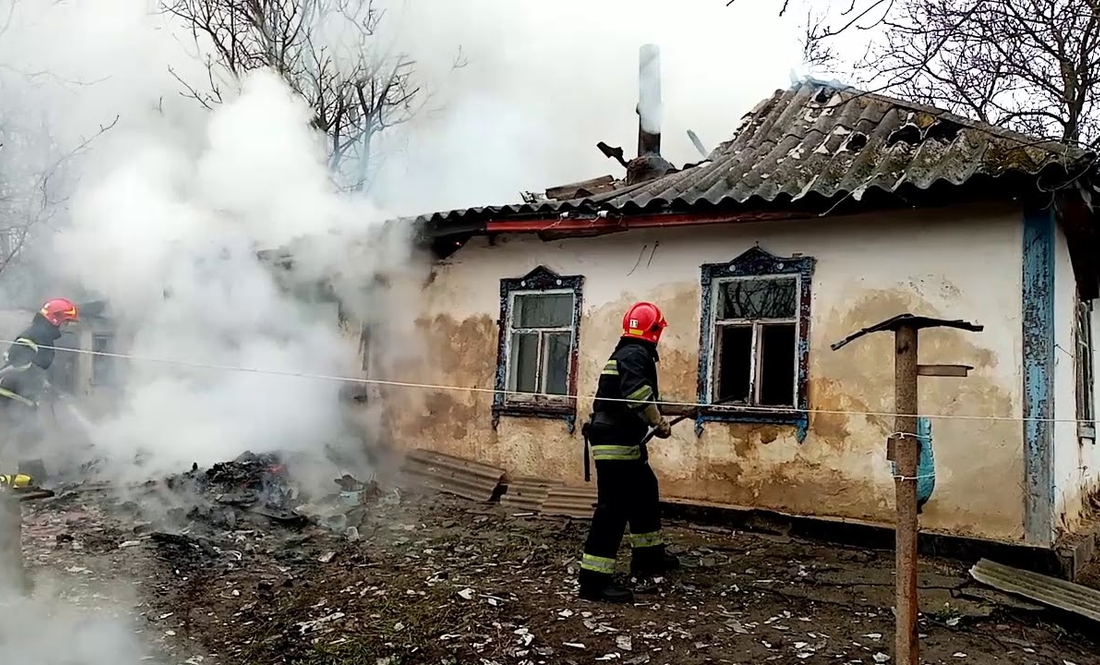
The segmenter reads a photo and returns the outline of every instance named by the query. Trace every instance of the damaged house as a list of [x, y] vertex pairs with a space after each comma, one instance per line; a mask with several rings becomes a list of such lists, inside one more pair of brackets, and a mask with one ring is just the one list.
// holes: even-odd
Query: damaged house
[[766, 509], [794, 515], [889, 525], [893, 522], [894, 485], [885, 443], [894, 430], [894, 348], [891, 335], [873, 335], [834, 351], [830, 346], [854, 332], [903, 313], [975, 322], [983, 332], [933, 328], [921, 334], [920, 363], [971, 366], [966, 378], [922, 377], [919, 387], [922, 427], [929, 436], [922, 470], [924, 530], [1049, 548], [1089, 527], [1090, 496], [1100, 488], [1100, 456], [1095, 429], [1100, 225], [1091, 206], [1098, 182], [1095, 155], [899, 100], [810, 81], [776, 93], [747, 114], [733, 136], [698, 164], [676, 168], [660, 156], [660, 129], [640, 127], [639, 157], [625, 162], [621, 150], [599, 146], [626, 167], [625, 179], [605, 178], [553, 189], [517, 205], [441, 212], [418, 219], [437, 258], [423, 288], [423, 358], [378, 378], [455, 387], [429, 390], [386, 389], [391, 437], [403, 449], [428, 449], [497, 466], [514, 477], [535, 477], [583, 487], [581, 421], [587, 417], [600, 370], [616, 342], [624, 311], [639, 299], [658, 303], [670, 323], [661, 342], [661, 397], [671, 415], [702, 403], [693, 424], [678, 425], [671, 439], [650, 444], [651, 459], [667, 501]]

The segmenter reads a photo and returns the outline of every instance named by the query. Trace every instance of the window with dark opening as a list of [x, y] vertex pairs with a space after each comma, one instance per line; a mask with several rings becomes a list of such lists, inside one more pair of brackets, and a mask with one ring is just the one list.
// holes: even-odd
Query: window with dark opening
[[1095, 410], [1094, 341], [1092, 326], [1093, 308], [1090, 302], [1078, 301], [1076, 309], [1075, 334], [1076, 403], [1076, 415], [1080, 437], [1095, 439]]
[[508, 392], [515, 393], [562, 396], [568, 394], [574, 332], [574, 293], [544, 293], [513, 293], [509, 324]]
[[794, 407], [797, 403], [797, 370], [796, 355], [798, 334], [798, 276], [737, 277], [717, 281], [714, 285], [714, 366], [711, 401], [752, 406], [779, 406]]

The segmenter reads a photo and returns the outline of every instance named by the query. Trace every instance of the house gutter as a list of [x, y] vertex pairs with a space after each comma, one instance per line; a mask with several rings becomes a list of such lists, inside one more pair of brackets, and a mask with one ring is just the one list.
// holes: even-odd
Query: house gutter
[[571, 236], [586, 236], [627, 231], [632, 229], [681, 227], [794, 219], [810, 216], [804, 211], [759, 211], [753, 212], [700, 214], [696, 213], [665, 213], [638, 215], [627, 215], [605, 212], [581, 215], [566, 213], [552, 217], [525, 219], [490, 220], [485, 223], [482, 233], [490, 234], [503, 233], [529, 233]]

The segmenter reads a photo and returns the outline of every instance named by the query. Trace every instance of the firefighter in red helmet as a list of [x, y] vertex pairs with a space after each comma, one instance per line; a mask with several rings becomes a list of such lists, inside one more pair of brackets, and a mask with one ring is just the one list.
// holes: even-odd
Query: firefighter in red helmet
[[[41, 434], [36, 411], [38, 402], [47, 387], [47, 372], [54, 359], [54, 348], [64, 325], [78, 320], [77, 306], [70, 300], [59, 298], [48, 300], [33, 318], [30, 326], [19, 334], [5, 354], [5, 361], [0, 370], [0, 417], [5, 436], [0, 442], [5, 464], [13, 453], [20, 453], [18, 476], [30, 474], [39, 475], [43, 473], [41, 462], [24, 460], [22, 456], [34, 448]], [[13, 482], [17, 475], [1, 476]], [[24, 477], [22, 482], [30, 482]]]
[[584, 427], [585, 444], [596, 464], [598, 499], [583, 555], [580, 574], [580, 594], [583, 599], [611, 602], [632, 602], [632, 591], [612, 581], [616, 555], [628, 523], [630, 528], [632, 550], [631, 575], [642, 577], [663, 573], [679, 567], [679, 560], [666, 552], [661, 533], [658, 482], [648, 463], [647, 449], [643, 442], [652, 427], [656, 438], [667, 439], [671, 434], [670, 424], [658, 410], [657, 344], [667, 323], [659, 308], [652, 303], [640, 302], [631, 307], [624, 317], [622, 337], [601, 372], [590, 421]]

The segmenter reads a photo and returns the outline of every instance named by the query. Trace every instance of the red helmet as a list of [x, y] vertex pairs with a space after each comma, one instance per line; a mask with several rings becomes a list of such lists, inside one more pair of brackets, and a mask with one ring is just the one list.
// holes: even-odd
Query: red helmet
[[68, 322], [74, 322], [78, 320], [78, 312], [77, 307], [72, 301], [62, 298], [56, 298], [46, 302], [40, 310], [40, 314], [48, 321], [55, 326], [59, 326], [63, 323]]
[[646, 302], [640, 302], [632, 306], [625, 315], [623, 321], [623, 337], [636, 338], [656, 343], [658, 342], [664, 329], [667, 327], [667, 323], [659, 308], [654, 304]]

